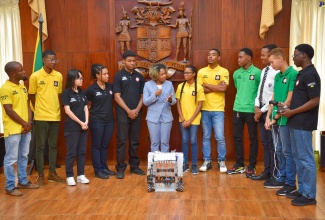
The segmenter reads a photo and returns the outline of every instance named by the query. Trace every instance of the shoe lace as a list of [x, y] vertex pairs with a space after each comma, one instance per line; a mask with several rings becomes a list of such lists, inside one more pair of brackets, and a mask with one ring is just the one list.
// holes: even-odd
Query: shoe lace
[[203, 164], [203, 166], [207, 166], [209, 163], [209, 161], [205, 160]]

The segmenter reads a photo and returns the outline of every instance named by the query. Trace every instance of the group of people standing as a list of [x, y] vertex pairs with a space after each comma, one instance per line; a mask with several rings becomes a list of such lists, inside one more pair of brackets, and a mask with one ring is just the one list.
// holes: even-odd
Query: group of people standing
[[[314, 55], [314, 49], [309, 44], [301, 44], [296, 47], [292, 57], [296, 66], [303, 69], [299, 72], [287, 64], [284, 51], [273, 44], [263, 46], [261, 53], [261, 60], [265, 67], [262, 71], [252, 64], [253, 52], [248, 48], [242, 48], [238, 54], [238, 63], [240, 68], [234, 72], [233, 77], [234, 85], [237, 90], [233, 108], [233, 136], [236, 155], [236, 164], [228, 170], [225, 164], [226, 148], [224, 133], [225, 92], [229, 84], [229, 71], [219, 65], [221, 55], [219, 49], [211, 49], [208, 53], [208, 66], [201, 69], [197, 72], [195, 66], [187, 66], [184, 71], [185, 82], [178, 85], [175, 98], [172, 83], [166, 80], [167, 68], [161, 64], [153, 65], [148, 72], [152, 79], [144, 85], [144, 103], [148, 108], [147, 120], [151, 141], [151, 151], [157, 151], [168, 152], [172, 117], [170, 105], [176, 104], [178, 113], [182, 137], [182, 152], [184, 153], [183, 172], [189, 171], [188, 154], [188, 142], [190, 142], [192, 154], [192, 161], [191, 168], [192, 174], [197, 174], [201, 171], [211, 170], [211, 144], [210, 140], [213, 127], [218, 150], [218, 164], [220, 171], [230, 174], [246, 173], [246, 177], [255, 180], [264, 180], [265, 188], [280, 188], [275, 194], [290, 198], [293, 205], [302, 206], [316, 204], [316, 167], [313, 155], [312, 140], [312, 131], [317, 129], [318, 112], [320, 93], [320, 77], [311, 61]], [[264, 170], [260, 175], [256, 175], [256, 166], [258, 150], [258, 126], [259, 124], [261, 141], [264, 148]], [[204, 162], [200, 168], [197, 167], [197, 156], [198, 152], [197, 135], [199, 123], [203, 124], [202, 149]], [[248, 128], [250, 144], [249, 163], [246, 169], [244, 162], [243, 133], [245, 123]], [[298, 179], [298, 189], [296, 185], [296, 175]]]
[[[261, 71], [250, 63], [253, 53], [247, 48], [243, 48], [239, 54], [238, 64], [242, 67], [235, 72], [233, 77], [237, 91], [234, 107], [233, 118], [234, 139], [236, 154], [236, 164], [228, 170], [228, 174], [242, 173], [246, 172], [246, 176], [254, 180], [264, 180], [265, 188], [280, 188], [275, 194], [292, 199], [291, 205], [302, 206], [316, 204], [316, 167], [313, 154], [312, 139], [312, 131], [317, 129], [318, 113], [320, 94], [320, 78], [311, 60], [314, 55], [314, 50], [309, 44], [301, 44], [296, 47], [292, 57], [295, 65], [303, 69], [298, 72], [287, 63], [284, 51], [272, 43], [263, 47], [261, 51], [261, 60], [266, 67]], [[258, 146], [257, 145], [257, 123], [259, 124], [261, 141], [264, 149], [264, 170], [260, 175], [256, 175], [255, 169]], [[250, 144], [249, 166], [245, 170], [243, 157], [242, 134], [244, 122], [248, 125]], [[298, 179], [298, 188], [295, 184]]]
[[[293, 59], [296, 66], [303, 68], [299, 73], [287, 64], [284, 51], [273, 44], [262, 47], [261, 60], [265, 67], [262, 71], [252, 64], [253, 52], [248, 48], [242, 48], [237, 55], [240, 68], [233, 73], [234, 84], [237, 91], [235, 98], [232, 117], [234, 145], [236, 153], [236, 164], [228, 170], [226, 164], [226, 145], [224, 132], [225, 108], [225, 92], [229, 84], [229, 71], [219, 65], [221, 54], [217, 48], [210, 49], [207, 57], [208, 65], [198, 71], [195, 66], [187, 66], [184, 71], [184, 82], [179, 84], [175, 93], [173, 84], [167, 80], [167, 67], [162, 64], [154, 64], [148, 69], [151, 80], [146, 82], [142, 75], [135, 70], [135, 53], [129, 50], [122, 53], [124, 68], [115, 74], [113, 85], [109, 83], [109, 75], [108, 68], [100, 64], [92, 64], [91, 75], [95, 82], [84, 91], [81, 90], [83, 80], [82, 71], [74, 69], [69, 70], [66, 79], [66, 88], [62, 91], [62, 75], [53, 69], [58, 61], [55, 53], [51, 50], [43, 51], [43, 68], [30, 76], [28, 95], [34, 112], [34, 120], [28, 101], [26, 88], [18, 82], [27, 79], [24, 69], [19, 62], [9, 62], [5, 68], [9, 78], [0, 91], [5, 132], [6, 155], [4, 161], [6, 180], [6, 192], [11, 195], [23, 195], [15, 185], [13, 163], [18, 162], [18, 187], [27, 188], [38, 188], [44, 185], [44, 146], [48, 141], [49, 151], [49, 174], [46, 180], [67, 184], [71, 186], [76, 185], [73, 170], [73, 162], [77, 157], [77, 183], [90, 183], [84, 172], [88, 125], [91, 135], [91, 154], [95, 177], [106, 179], [115, 174], [117, 179], [123, 179], [126, 168], [126, 143], [128, 142], [130, 172], [139, 175], [145, 175], [144, 171], [139, 168], [140, 160], [137, 154], [139, 145], [142, 110], [143, 105], [148, 106], [146, 118], [151, 144], [151, 151], [170, 152], [169, 142], [173, 119], [171, 106], [176, 104], [181, 135], [182, 150], [184, 154], [183, 171], [187, 173], [190, 169], [188, 158], [188, 144], [190, 143], [192, 156], [191, 167], [192, 175], [212, 169], [210, 140], [213, 128], [218, 150], [218, 166], [221, 171], [229, 174], [244, 173], [253, 180], [265, 180], [264, 186], [268, 188], [281, 188], [276, 194], [292, 198], [292, 205], [308, 205], [316, 203], [316, 170], [311, 142], [312, 130], [316, 130], [320, 89], [320, 80], [317, 72], [311, 61], [315, 52], [310, 45], [302, 44], [295, 48]], [[67, 147], [66, 162], [66, 181], [56, 174], [55, 168], [60, 120], [60, 107], [59, 96], [62, 92], [62, 106], [66, 114], [64, 132]], [[26, 176], [27, 157], [33, 122], [36, 139], [36, 157], [38, 176], [36, 184], [29, 182]], [[115, 167], [117, 172], [112, 171], [107, 167], [108, 147], [114, 130], [113, 99], [116, 103], [117, 163]], [[257, 176], [255, 170], [258, 149], [258, 124], [264, 151], [264, 171]], [[243, 133], [245, 122], [248, 128], [250, 143], [249, 165], [245, 169], [243, 147]], [[198, 149], [197, 134], [200, 123], [203, 131], [202, 140], [203, 163], [198, 169], [197, 162]], [[298, 190], [296, 186], [296, 174], [298, 178]]]

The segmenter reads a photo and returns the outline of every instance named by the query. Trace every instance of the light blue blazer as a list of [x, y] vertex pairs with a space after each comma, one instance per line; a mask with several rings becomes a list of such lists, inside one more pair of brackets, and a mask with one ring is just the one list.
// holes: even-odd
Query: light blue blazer
[[[173, 118], [171, 110], [171, 105], [177, 104], [176, 103], [176, 101], [174, 88], [172, 82], [166, 80], [162, 85], [162, 94], [157, 97], [155, 96], [155, 92], [156, 92], [158, 88], [156, 82], [153, 80], [149, 80], [151, 81], [146, 82], [144, 86], [143, 95], [143, 101], [144, 105], [148, 106], [146, 120], [157, 124], [161, 116], [164, 122], [170, 122], [174, 119]], [[171, 93], [172, 95], [172, 102], [170, 103], [166, 101], [168, 97]]]

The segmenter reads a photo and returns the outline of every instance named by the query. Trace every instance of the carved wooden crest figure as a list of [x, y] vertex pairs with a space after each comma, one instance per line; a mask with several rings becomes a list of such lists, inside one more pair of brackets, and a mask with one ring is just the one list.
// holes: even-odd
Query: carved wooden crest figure
[[152, 62], [156, 62], [164, 58], [168, 57], [171, 53], [171, 28], [165, 25], [170, 23], [171, 18], [170, 14], [176, 10], [171, 6], [166, 6], [172, 3], [174, 1], [167, 2], [138, 0], [139, 4], [140, 3], [146, 4], [147, 6], [138, 7], [138, 6], [133, 7], [131, 11], [135, 14], [136, 21], [139, 26], [137, 29], [137, 54], [142, 57]]

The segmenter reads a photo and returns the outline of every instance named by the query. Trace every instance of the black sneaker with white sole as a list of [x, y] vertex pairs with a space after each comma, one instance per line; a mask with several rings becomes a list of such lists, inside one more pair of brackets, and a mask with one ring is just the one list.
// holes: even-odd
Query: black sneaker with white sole
[[292, 186], [287, 184], [284, 185], [286, 186], [284, 186], [279, 190], [276, 192], [276, 195], [282, 196], [286, 196], [286, 194], [296, 190], [296, 186]]

